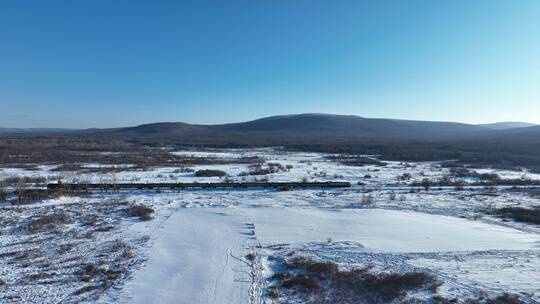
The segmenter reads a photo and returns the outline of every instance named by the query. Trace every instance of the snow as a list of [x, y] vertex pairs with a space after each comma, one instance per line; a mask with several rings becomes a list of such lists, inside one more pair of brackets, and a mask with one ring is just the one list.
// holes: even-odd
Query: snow
[[463, 219], [409, 212], [374, 209], [352, 210], [326, 210], [290, 208], [281, 208], [249, 209], [239, 208], [238, 213], [245, 216], [249, 221], [255, 224], [257, 239], [264, 244], [277, 243], [323, 242], [328, 238], [337, 241], [352, 241], [359, 242], [368, 250], [392, 252], [470, 251], [475, 250], [504, 249], [530, 249], [540, 245], [540, 237], [533, 234], [526, 233], [511, 229]]
[[493, 290], [503, 291], [525, 292], [533, 295], [536, 299], [540, 300], [540, 286], [537, 279], [540, 265], [540, 256], [538, 251], [529, 251], [508, 253], [495, 251], [496, 252], [480, 252], [458, 255], [459, 259], [455, 254], [441, 254], [434, 257], [417, 257], [408, 262], [415, 266], [427, 268], [450, 277], [457, 277], [466, 284], [487, 286]]
[[[436, 163], [429, 162], [404, 164], [397, 162], [387, 162], [386, 167], [371, 165], [359, 167], [342, 165], [327, 159], [328, 154], [291, 152], [273, 149], [253, 149], [249, 150], [233, 149], [222, 151], [185, 151], [171, 152], [174, 154], [196, 158], [204, 158], [211, 157], [226, 160], [232, 160], [232, 164], [192, 165], [188, 166], [195, 170], [210, 169], [224, 171], [228, 174], [227, 178], [233, 181], [253, 181], [264, 178], [270, 181], [299, 181], [305, 178], [318, 181], [341, 180], [356, 183], [360, 181], [373, 185], [396, 183], [398, 174], [409, 173], [414, 176], [437, 178], [448, 172], [446, 169], [438, 168]], [[53, 171], [57, 166], [51, 165], [37, 167], [31, 170], [18, 168], [0, 168], [0, 179], [11, 177], [44, 177], [55, 183], [59, 178], [67, 182], [83, 181], [88, 182], [102, 182], [106, 181], [151, 183], [156, 182], [205, 182], [220, 181], [218, 177], [197, 177], [192, 173], [186, 173], [178, 172], [179, 167], [156, 167], [143, 170], [137, 169], [127, 164], [121, 165], [111, 165], [90, 163], [80, 165], [84, 168], [109, 168], [124, 169], [123, 171], [114, 173], [90, 173], [65, 171], [59, 172]], [[257, 157], [268, 162], [279, 163], [284, 166], [292, 165], [291, 169], [262, 176], [241, 176], [242, 173], [249, 172], [249, 164], [235, 164], [234, 160], [243, 157]], [[372, 178], [365, 178], [368, 174]]]
[[241, 224], [232, 221], [224, 215], [212, 212], [207, 212], [203, 209], [186, 209], [175, 213], [165, 222], [159, 233], [161, 237], [157, 239], [149, 254], [147, 265], [123, 288], [127, 296], [119, 301], [122, 303], [246, 303], [248, 279], [244, 272], [238, 271], [243, 265], [237, 260], [233, 258], [234, 253], [240, 257], [244, 248], [241, 235]]
[[123, 303], [247, 303], [248, 287], [247, 267], [233, 257], [242, 257], [249, 252], [250, 246], [266, 246], [274, 244], [300, 244], [312, 242], [326, 242], [327, 237], [336, 242], [344, 241], [358, 243], [365, 251], [390, 253], [501, 250], [528, 250], [537, 248], [540, 243], [540, 236], [508, 228], [462, 219], [411, 212], [372, 209], [360, 210], [324, 210], [309, 208], [253, 208], [240, 206], [225, 208], [182, 208], [171, 216], [157, 233], [159, 237], [149, 254], [148, 262], [125, 287], [122, 292]]
[[223, 159], [232, 158], [239, 158], [253, 156], [257, 155], [255, 153], [240, 149], [230, 149], [226, 151], [182, 151], [172, 152], [172, 154], [197, 158], [219, 158]]
[[[171, 153], [177, 155], [198, 159], [212, 158], [231, 163], [221, 164], [201, 164], [189, 165], [190, 169], [198, 170], [209, 169], [226, 171], [228, 180], [235, 181], [253, 181], [264, 179], [271, 181], [300, 181], [305, 178], [309, 180], [320, 181], [348, 181], [354, 184], [360, 181], [370, 186], [392, 185], [398, 182], [397, 177], [407, 173], [413, 177], [409, 182], [420, 181], [424, 178], [436, 180], [449, 173], [448, 168], [441, 168], [439, 162], [407, 162], [385, 161], [385, 166], [372, 165], [360, 166], [352, 166], [344, 165], [328, 159], [330, 154], [318, 153], [292, 152], [274, 148], [261, 148], [259, 149], [237, 149], [194, 151], [176, 151]], [[138, 182], [143, 183], [166, 182], [214, 182], [224, 180], [217, 177], [196, 177], [194, 173], [179, 172], [179, 167], [162, 166], [140, 169], [128, 164], [109, 165], [111, 164], [84, 163], [80, 166], [87, 169], [112, 168], [117, 169], [121, 172], [109, 173], [65, 171], [54, 171], [59, 165], [37, 165], [33, 168], [0, 168], [0, 180], [10, 177], [45, 177], [51, 182], [56, 182], [59, 178], [66, 182], [75, 182], [79, 181], [90, 182]], [[237, 160], [246, 157], [256, 157], [267, 162], [293, 166], [290, 169], [262, 176], [243, 176], [242, 174], [250, 171], [249, 164], [236, 164]], [[533, 174], [526, 171], [517, 171], [486, 169], [474, 169], [480, 173], [498, 173], [502, 178], [519, 179], [523, 177], [539, 180], [540, 174]]]
[[[126, 266], [126, 277], [98, 299], [102, 303], [260, 303], [264, 279], [272, 275], [271, 270], [264, 268], [265, 258], [294, 251], [333, 261], [344, 267], [375, 265], [381, 271], [425, 271], [433, 273], [445, 281], [440, 294], [451, 296], [474, 296], [484, 293], [510, 292], [524, 294], [533, 302], [540, 301], [540, 291], [536, 283], [540, 278], [540, 226], [503, 220], [490, 214], [491, 210], [509, 206], [531, 208], [539, 206], [540, 200], [527, 192], [501, 188], [458, 191], [447, 189], [443, 191], [417, 192], [402, 184], [394, 189], [385, 186], [397, 184], [397, 176], [410, 172], [412, 180], [437, 179], [449, 172], [434, 162], [403, 163], [386, 161], [386, 166], [347, 166], [328, 160], [327, 154], [290, 152], [277, 149], [179, 151], [174, 154], [199, 158], [216, 158], [233, 161], [223, 164], [189, 165], [193, 170], [216, 169], [228, 172], [228, 179], [235, 181], [249, 181], [266, 178], [271, 181], [330, 180], [345, 180], [355, 184], [349, 189], [312, 189], [289, 191], [261, 190], [186, 190], [179, 192], [128, 191], [117, 193], [96, 193], [81, 197], [64, 197], [44, 200], [21, 206], [4, 203], [0, 208], [8, 215], [0, 242], [5, 247], [30, 237], [15, 229], [24, 223], [27, 218], [62, 210], [72, 215], [79, 224], [89, 212], [100, 216], [99, 227], [115, 227], [107, 232], [91, 231], [97, 236], [97, 241], [84, 240], [75, 250], [82, 260], [95, 261], [97, 256], [87, 244], [91, 243], [103, 251], [116, 239], [123, 239], [136, 255], [135, 260], [145, 262]], [[196, 177], [194, 173], [181, 172], [180, 167], [154, 167], [142, 170], [126, 164], [113, 166], [122, 171], [115, 173], [93, 172], [57, 172], [57, 165], [38, 165], [33, 168], [0, 168], [0, 180], [9, 177], [45, 177], [54, 182], [59, 178], [66, 181], [109, 182], [212, 182], [224, 180], [216, 177]], [[30, 288], [11, 287], [10, 291], [34, 302], [44, 293], [49, 300], [59, 298], [78, 285], [70, 283]], [[269, 162], [276, 162], [293, 168], [262, 176], [243, 176], [250, 165], [233, 163], [239, 158], [255, 156]], [[145, 223], [126, 218], [115, 201], [150, 206], [155, 209], [154, 219]], [[8, 282], [24, 276], [25, 269], [13, 267], [0, 256], [0, 263], [4, 268], [0, 276], [11, 276]], [[505, 178], [540, 177], [527, 172], [484, 169], [475, 169], [481, 173], [494, 172]], [[64, 224], [57, 228], [63, 231], [76, 231], [78, 235], [85, 235], [91, 228], [78, 224]], [[66, 236], [42, 233], [60, 244], [78, 241]], [[251, 252], [257, 253], [260, 265], [250, 265], [244, 257]], [[104, 164], [88, 163], [80, 166], [89, 169], [112, 167]], [[373, 204], [362, 203], [367, 195], [373, 198]], [[55, 244], [42, 243], [45, 252]], [[280, 243], [283, 251], [270, 249]], [[114, 213], [102, 208], [99, 204], [106, 204]], [[359, 180], [366, 183], [367, 187], [356, 185]], [[149, 242], [138, 242], [145, 236], [149, 237]]]
[[534, 173], [532, 173], [527, 170], [515, 171], [510, 170], [492, 169], [475, 169], [473, 170], [481, 174], [488, 173], [494, 173], [498, 175], [503, 179], [523, 179], [540, 180], [540, 174]]

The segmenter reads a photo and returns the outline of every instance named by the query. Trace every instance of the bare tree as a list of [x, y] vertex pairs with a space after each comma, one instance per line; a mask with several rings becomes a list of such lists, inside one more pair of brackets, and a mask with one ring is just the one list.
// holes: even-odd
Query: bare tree
[[0, 181], [0, 201], [6, 200], [7, 198], [7, 191], [5, 189], [5, 183], [2, 181]]
[[18, 196], [18, 200], [19, 204], [23, 203], [26, 197], [26, 190], [25, 192], [26, 181], [24, 177], [20, 177], [18, 181], [16, 187], [16, 192]]
[[362, 200], [362, 204], [367, 207], [373, 207], [374, 205], [374, 198], [372, 194], [367, 194], [369, 195], [363, 195]]
[[462, 181], [456, 181], [455, 186], [455, 191], [463, 191], [464, 189], [465, 183]]
[[424, 178], [421, 183], [421, 185], [427, 193], [430, 190], [431, 184], [430, 180], [428, 178]]

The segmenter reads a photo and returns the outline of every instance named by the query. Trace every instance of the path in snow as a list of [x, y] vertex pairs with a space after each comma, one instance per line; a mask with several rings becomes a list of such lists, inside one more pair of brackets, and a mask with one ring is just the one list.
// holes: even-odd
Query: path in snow
[[170, 217], [158, 232], [158, 238], [149, 253], [149, 259], [143, 269], [135, 274], [134, 278], [127, 283], [122, 292], [126, 296], [119, 302], [124, 303], [161, 303], [190, 304], [203, 303], [207, 304], [216, 303], [230, 304], [247, 303], [249, 283], [247, 275], [247, 267], [230, 255], [241, 256], [245, 254], [243, 229], [242, 225], [219, 213], [208, 212], [203, 209], [181, 209]]

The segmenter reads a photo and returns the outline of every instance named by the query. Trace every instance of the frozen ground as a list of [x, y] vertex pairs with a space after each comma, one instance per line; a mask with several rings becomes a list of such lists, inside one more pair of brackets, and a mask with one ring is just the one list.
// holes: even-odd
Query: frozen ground
[[[508, 228], [462, 219], [418, 213], [375, 209], [350, 210], [323, 210], [311, 208], [251, 207], [238, 206], [226, 208], [183, 208], [174, 213], [160, 229], [164, 235], [158, 239], [150, 251], [150, 257], [146, 264], [123, 289], [120, 297], [127, 303], [205, 303], [248, 303], [248, 293], [250, 284], [249, 267], [240, 260], [254, 248], [265, 248], [277, 244], [306, 251], [316, 252], [321, 256], [332, 256], [336, 262], [348, 264], [358, 256], [353, 265], [372, 264], [370, 259], [383, 257], [394, 265], [381, 265], [388, 269], [402, 271], [424, 261], [434, 261], [443, 263], [432, 271], [449, 276], [459, 276], [453, 284], [472, 279], [472, 271], [483, 272], [486, 278], [505, 270], [490, 269], [487, 262], [479, 263], [479, 258], [513, 262], [515, 278], [506, 276], [505, 290], [512, 291], [512, 282], [521, 282], [517, 291], [539, 293], [532, 277], [538, 277], [537, 262], [527, 263], [515, 260], [516, 256], [528, 256], [534, 260], [540, 245], [540, 236]], [[465, 260], [470, 270], [467, 276], [460, 276], [463, 270], [444, 264], [449, 258]], [[268, 250], [259, 249], [260, 255], [271, 255]], [[477, 280], [487, 286], [494, 286], [485, 280]], [[406, 261], [406, 265], [399, 265], [400, 261]], [[328, 245], [328, 239], [335, 246]], [[522, 285], [525, 279], [529, 285]]]
[[143, 269], [137, 273], [131, 281], [126, 284], [118, 302], [122, 303], [247, 303], [250, 280], [243, 269], [243, 264], [233, 256], [242, 256], [246, 248], [244, 233], [248, 232], [241, 222], [233, 220], [224, 214], [209, 212], [205, 209], [184, 209], [173, 214], [163, 225], [158, 233], [164, 235], [157, 239], [149, 253], [149, 260]]
[[[196, 177], [194, 172], [185, 172], [185, 168], [196, 170], [206, 169], [221, 170], [227, 173], [227, 180], [236, 181], [255, 181], [259, 180], [280, 181], [300, 181], [304, 179], [316, 181], [339, 180], [349, 181], [353, 183], [361, 182], [371, 186], [394, 184], [398, 182], [397, 177], [407, 173], [412, 177], [400, 183], [418, 182], [425, 178], [437, 180], [448, 174], [450, 170], [441, 167], [439, 163], [435, 162], [406, 163], [396, 162], [384, 162], [386, 166], [374, 165], [357, 166], [343, 165], [338, 162], [329, 160], [327, 155], [319, 153], [309, 153], [291, 152], [273, 149], [255, 149], [253, 150], [229, 150], [218, 152], [200, 152], [192, 151], [172, 152], [175, 154], [203, 160], [209, 157], [231, 162], [230, 164], [190, 164], [182, 168], [165, 166], [157, 167], [140, 168], [127, 164], [116, 165], [84, 164], [79, 164], [82, 169], [110, 169], [115, 172], [94, 172], [97, 170], [57, 171], [58, 165], [50, 164], [46, 165], [26, 166], [22, 168], [0, 168], [0, 179], [20, 177], [44, 178], [51, 182], [61, 180], [65, 182], [139, 182], [143, 183], [158, 182], [208, 182], [224, 180], [217, 177]], [[249, 175], [250, 170], [250, 164], [238, 164], [234, 161], [243, 157], [256, 157], [265, 161], [263, 168], [269, 163], [281, 164], [285, 169], [265, 175]], [[497, 173], [503, 178], [519, 179], [524, 178], [536, 180], [540, 179], [540, 175], [530, 173], [526, 171], [517, 171], [482, 169], [475, 169], [480, 173]]]
[[[344, 269], [371, 266], [378, 271], [398, 273], [421, 271], [436, 275], [443, 282], [437, 294], [449, 298], [472, 299], [508, 292], [519, 295], [525, 302], [536, 303], [540, 301], [540, 229], [538, 225], [508, 221], [492, 215], [492, 210], [504, 207], [534, 208], [540, 206], [538, 197], [529, 192], [496, 189], [412, 191], [408, 188], [385, 189], [376, 186], [397, 184], [399, 175], [410, 174], [410, 180], [439, 179], [450, 172], [436, 163], [407, 163], [389, 162], [385, 165], [347, 166], [328, 160], [327, 155], [315, 153], [295, 153], [271, 149], [192, 152], [186, 151], [174, 153], [195, 158], [220, 158], [225, 162], [247, 156], [257, 156], [267, 163], [280, 163], [282, 169], [266, 175], [245, 175], [254, 168], [247, 164], [189, 165], [194, 170], [209, 168], [226, 171], [230, 180], [270, 180], [274, 181], [325, 180], [345, 180], [355, 184], [360, 181], [373, 187], [366, 188], [356, 185], [348, 189], [324, 190], [317, 189], [289, 191], [257, 190], [97, 193], [79, 197], [63, 197], [34, 202], [23, 206], [10, 203], [1, 203], [0, 264], [0, 303], [77, 303], [81, 302], [124, 303], [299, 303], [287, 298], [270, 298], [267, 293], [275, 267], [275, 258], [296, 254], [336, 263]], [[0, 179], [25, 177], [97, 182], [169, 182], [220, 181], [218, 177], [199, 177], [178, 167], [135, 168], [129, 165], [78, 164], [84, 171], [56, 171], [56, 164], [39, 164], [23, 168], [0, 168]], [[150, 221], [143, 221], [128, 214], [126, 210], [135, 205], [149, 206], [155, 210]], [[540, 178], [527, 172], [496, 171], [501, 177]], [[429, 296], [416, 294], [420, 299], [428, 301]], [[481, 174], [494, 171], [477, 169]]]
[[126, 214], [127, 202], [116, 198], [93, 198], [85, 199], [72, 197], [56, 199], [25, 206], [5, 206], [0, 209], [1, 214], [0, 221], [0, 303], [63, 303], [92, 302], [101, 297], [108, 288], [122, 284], [131, 269], [142, 261], [147, 240], [145, 235], [128, 232], [126, 228], [139, 222]]

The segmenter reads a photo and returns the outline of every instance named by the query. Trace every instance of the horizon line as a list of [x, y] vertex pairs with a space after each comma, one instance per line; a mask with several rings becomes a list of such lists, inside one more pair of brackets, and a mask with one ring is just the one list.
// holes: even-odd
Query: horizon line
[[498, 124], [509, 123], [507, 124], [518, 123], [529, 124], [535, 126], [540, 125], [539, 123], [525, 121], [511, 120], [507, 120], [487, 122], [473, 123], [448, 120], [427, 120], [417, 119], [399, 118], [377, 117], [367, 117], [354, 114], [321, 113], [318, 112], [308, 112], [304, 113], [283, 114], [266, 116], [247, 120], [223, 122], [209, 123], [201, 123], [181, 121], [158, 121], [127, 124], [119, 126], [114, 126], [98, 127], [94, 126], [88, 127], [59, 127], [55, 126], [27, 127], [0, 126], [0, 129], [31, 130], [61, 130], [70, 131], [98, 129], [110, 129], [134, 127], [153, 124], [172, 123], [182, 123], [190, 125], [196, 125], [207, 126], [228, 124], [243, 123], [264, 119], [276, 117], [311, 115], [344, 116], [350, 116], [367, 119], [390, 120], [415, 121], [428, 122], [432, 122], [455, 123], [469, 125], [475, 125], [479, 126], [484, 125]]

